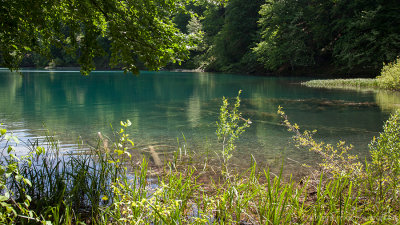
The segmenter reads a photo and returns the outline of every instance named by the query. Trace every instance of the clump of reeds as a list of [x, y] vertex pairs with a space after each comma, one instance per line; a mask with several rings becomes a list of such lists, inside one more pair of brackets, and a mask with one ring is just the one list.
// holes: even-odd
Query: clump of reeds
[[344, 79], [331, 79], [319, 80], [321, 79], [307, 81], [301, 84], [308, 87], [325, 88], [350, 89], [361, 89], [359, 88], [368, 89], [374, 89], [378, 88], [382, 89], [400, 91], [400, 57], [391, 62], [383, 65], [379, 75], [375, 78], [366, 78]]
[[372, 78], [356, 78], [354, 79], [331, 79], [319, 80], [321, 79], [307, 81], [302, 83], [302, 85], [304, 85], [308, 87], [323, 88], [327, 88], [348, 89], [354, 89], [367, 88], [373, 89], [379, 87], [378, 82], [376, 79]]
[[[12, 213], [3, 214], [6, 220], [30, 223], [34, 221], [51, 222], [55, 224], [69, 224], [86, 221], [96, 222], [103, 213], [103, 207], [112, 204], [113, 196], [112, 186], [118, 179], [127, 177], [126, 169], [130, 160], [126, 146], [133, 143], [122, 128], [116, 135], [116, 142], [108, 149], [102, 148], [103, 144], [100, 138], [97, 146], [72, 153], [61, 152], [57, 140], [51, 135], [47, 134], [44, 146], [40, 146], [38, 141], [31, 143], [27, 147], [30, 151], [28, 155], [18, 158], [15, 153], [12, 145], [7, 145], [7, 154], [3, 154], [2, 165], [6, 169], [2, 176], [1, 184], [5, 190], [4, 200], [13, 202], [14, 204], [9, 205]], [[1, 138], [6, 141], [10, 139], [5, 130]], [[126, 128], [130, 124], [121, 122], [122, 126]], [[21, 202], [25, 207], [21, 209]], [[9, 208], [2, 208], [9, 212]]]

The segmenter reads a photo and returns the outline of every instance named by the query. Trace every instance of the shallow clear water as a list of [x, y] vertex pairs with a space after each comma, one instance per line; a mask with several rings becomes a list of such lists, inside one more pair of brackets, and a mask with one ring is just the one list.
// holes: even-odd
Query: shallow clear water
[[400, 102], [399, 94], [387, 92], [368, 92], [333, 90], [309, 88], [299, 85], [300, 78], [277, 78], [205, 73], [161, 72], [142, 72], [139, 76], [125, 75], [121, 72], [94, 72], [89, 76], [83, 76], [77, 71], [46, 71], [24, 70], [21, 75], [0, 69], [0, 122], [24, 141], [44, 137], [43, 126], [55, 133], [66, 149], [75, 149], [76, 138], [80, 137], [89, 143], [93, 143], [99, 131], [107, 135], [111, 133], [110, 125], [118, 129], [119, 121], [129, 119], [132, 123], [129, 133], [139, 148], [151, 144], [178, 146], [177, 138], [182, 141], [184, 135], [188, 150], [200, 152], [208, 151], [212, 153], [220, 151], [216, 141], [215, 130], [222, 96], [235, 97], [239, 89], [243, 90], [241, 110], [244, 118], [250, 118], [253, 123], [241, 138], [238, 144], [238, 150], [231, 162], [235, 165], [247, 164], [252, 154], [260, 164], [278, 168], [285, 158], [285, 167], [295, 171], [300, 165], [286, 158], [315, 165], [317, 157], [307, 151], [294, 148], [289, 142], [291, 134], [282, 126], [276, 112], [279, 105], [283, 107], [291, 122], [297, 122], [302, 129], [318, 130], [316, 138], [333, 143], [340, 139], [352, 143], [355, 147], [354, 151], [363, 158], [367, 156], [369, 142], [381, 129], [383, 122]]

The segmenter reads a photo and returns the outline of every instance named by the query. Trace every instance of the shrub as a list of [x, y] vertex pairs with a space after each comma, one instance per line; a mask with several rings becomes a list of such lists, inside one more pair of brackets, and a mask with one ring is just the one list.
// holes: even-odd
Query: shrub
[[[313, 204], [313, 215], [316, 221], [320, 221], [318, 216], [322, 211], [323, 217], [329, 217], [329, 214], [339, 206], [340, 208], [339, 214], [334, 213], [333, 217], [340, 216], [334, 220], [340, 221], [346, 217], [349, 217], [348, 213], [361, 210], [355, 213], [363, 216], [354, 219], [368, 223], [385, 224], [399, 224], [400, 196], [400, 110], [391, 115], [384, 125], [383, 130], [377, 138], [374, 137], [369, 147], [372, 160], [365, 163], [365, 169], [359, 161], [357, 156], [349, 154], [352, 145], [347, 146], [341, 141], [335, 146], [314, 140], [313, 135], [317, 131], [304, 131], [302, 134], [298, 125], [290, 123], [286, 115], [279, 106], [279, 113], [284, 120], [283, 124], [287, 127], [289, 131], [294, 133], [293, 139], [297, 147], [304, 147], [320, 155], [323, 162], [319, 164], [325, 177], [319, 181], [318, 192], [322, 194]], [[338, 202], [330, 201], [335, 199], [343, 199]], [[320, 203], [321, 199], [325, 203]]]
[[400, 90], [400, 58], [397, 58], [395, 61], [384, 65], [381, 71], [381, 75], [377, 77], [378, 83], [379, 86], [386, 89]]
[[295, 142], [296, 147], [301, 147], [308, 148], [309, 151], [317, 153], [322, 159], [322, 163], [319, 164], [322, 170], [326, 174], [330, 174], [337, 178], [344, 177], [350, 177], [351, 179], [355, 179], [363, 175], [363, 165], [359, 161], [357, 155], [353, 155], [349, 153], [353, 146], [351, 145], [346, 145], [344, 141], [339, 141], [336, 145], [332, 145], [314, 140], [313, 135], [317, 132], [316, 130], [312, 131], [305, 130], [302, 134], [300, 131], [300, 127], [296, 123], [294, 124], [290, 123], [287, 116], [279, 105], [278, 114], [284, 119], [283, 124], [287, 127], [290, 132], [294, 133], [293, 139]]
[[400, 112], [399, 110], [392, 114], [388, 121], [384, 124], [383, 131], [378, 138], [374, 138], [371, 143], [370, 147], [372, 159], [372, 165], [377, 168], [376, 172], [381, 173], [381, 177], [386, 177], [385, 180], [391, 180], [396, 184], [400, 174]]
[[375, 200], [375, 209], [372, 209], [377, 212], [381, 218], [386, 215], [394, 209], [399, 209], [400, 205], [400, 191], [399, 187], [400, 173], [400, 110], [397, 110], [386, 122], [383, 127], [383, 132], [380, 133], [379, 137], [373, 139], [370, 145], [370, 150], [372, 158], [372, 162], [367, 164], [368, 184], [367, 188], [370, 192], [370, 194]]
[[43, 222], [34, 212], [29, 209], [32, 198], [26, 193], [26, 189], [20, 187], [28, 186], [32, 187], [31, 181], [24, 176], [19, 168], [22, 163], [32, 164], [32, 154], [19, 157], [17, 155], [14, 147], [12, 144], [14, 141], [17, 145], [19, 142], [18, 138], [8, 133], [6, 129], [0, 127], [0, 143], [5, 143], [4, 147], [1, 151], [2, 158], [0, 161], [0, 224], [13, 224], [22, 219], [31, 222]]
[[244, 131], [250, 126], [251, 122], [250, 120], [247, 120], [241, 117], [241, 114], [238, 110], [240, 106], [240, 99], [241, 89], [236, 97], [236, 101], [231, 109], [229, 106], [228, 98], [223, 97], [223, 103], [220, 109], [219, 121], [217, 123], [217, 129], [216, 133], [218, 138], [222, 143], [222, 149], [221, 154], [223, 161], [223, 166], [227, 173], [227, 165], [229, 160], [232, 156], [232, 152], [236, 149], [235, 142]]

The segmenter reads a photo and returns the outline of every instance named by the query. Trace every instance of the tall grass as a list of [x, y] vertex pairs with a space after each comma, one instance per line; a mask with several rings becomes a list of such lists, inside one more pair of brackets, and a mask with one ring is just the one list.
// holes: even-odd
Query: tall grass
[[330, 79], [322, 80], [316, 79], [318, 80], [312, 80], [305, 82], [301, 84], [304, 85], [308, 87], [323, 88], [327, 88], [346, 89], [361, 89], [359, 88], [367, 89], [371, 89], [378, 88], [379, 86], [378, 82], [376, 79], [370, 78], [357, 78], [353, 79]]
[[380, 74], [375, 78], [366, 79], [368, 78], [343, 79], [334, 79], [316, 80], [312, 80], [301, 83], [307, 87], [324, 88], [349, 89], [373, 89], [382, 89], [400, 91], [400, 58], [398, 58], [392, 62], [383, 65]]
[[[122, 149], [128, 140], [123, 129], [117, 135], [119, 138], [114, 145], [114, 151], [111, 152], [106, 149], [99, 147], [102, 146], [101, 139], [95, 148], [72, 154], [61, 153], [58, 143], [51, 134], [46, 135], [45, 146], [40, 146], [38, 141], [32, 143], [27, 147], [30, 151], [29, 156], [24, 156], [25, 160], [20, 160], [12, 153], [4, 156], [4, 160], [2, 162], [5, 167], [12, 167], [10, 174], [5, 174], [3, 181], [6, 186], [14, 195], [11, 199], [17, 202], [24, 201], [29, 202], [29, 209], [37, 215], [41, 215], [34, 220], [45, 221], [50, 221], [54, 224], [66, 224], [83, 220], [87, 220], [92, 223], [97, 221], [97, 218], [102, 214], [103, 206], [111, 204], [113, 199], [112, 184], [116, 182], [118, 178], [126, 176], [126, 157], [121, 154]], [[20, 223], [30, 223], [34, 219], [24, 216], [15, 218]], [[30, 182], [20, 182], [25, 180]], [[9, 148], [13, 149], [10, 144]]]
[[[166, 163], [158, 175], [148, 172], [153, 169], [144, 158], [131, 167], [132, 173], [127, 172], [131, 159], [130, 154], [133, 144], [125, 130], [130, 125], [129, 121], [121, 123], [122, 129], [116, 133], [115, 143], [107, 146], [101, 138], [97, 145], [88, 152], [76, 155], [62, 154], [56, 141], [50, 135], [45, 146], [41, 147], [37, 141], [30, 145], [30, 155], [19, 158], [14, 154], [13, 147], [4, 149], [8, 153], [3, 155], [0, 173], [2, 193], [0, 197], [0, 221], [10, 224], [186, 224], [399, 224], [400, 205], [399, 200], [399, 149], [400, 111], [393, 115], [386, 123], [383, 132], [371, 142], [370, 148], [373, 160], [362, 165], [355, 156], [349, 154], [351, 148], [341, 142], [333, 147], [313, 140], [311, 131], [300, 132], [299, 125], [290, 123], [286, 115], [280, 107], [279, 113], [283, 119], [283, 123], [294, 135], [294, 139], [299, 147], [308, 149], [321, 156], [320, 168], [300, 181], [290, 178], [284, 179], [281, 173], [277, 175], [269, 172], [268, 168], [259, 168], [255, 160], [251, 158], [253, 166], [239, 174], [229, 171], [230, 176], [226, 176], [226, 165], [217, 166], [220, 170], [213, 170], [215, 174], [204, 181], [206, 168], [213, 167], [207, 162], [176, 154], [174, 159]], [[9, 142], [15, 140], [2, 128], [0, 141]]]

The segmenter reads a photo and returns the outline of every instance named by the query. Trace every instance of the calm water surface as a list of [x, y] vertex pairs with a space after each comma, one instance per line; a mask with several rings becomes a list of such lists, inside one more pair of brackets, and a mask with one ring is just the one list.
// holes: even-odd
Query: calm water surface
[[0, 69], [0, 122], [25, 142], [44, 137], [43, 125], [56, 134], [65, 149], [72, 150], [76, 148], [76, 139], [80, 137], [89, 143], [93, 143], [99, 131], [107, 135], [111, 134], [110, 124], [118, 129], [119, 121], [129, 119], [132, 123], [129, 133], [136, 144], [138, 152], [144, 146], [151, 144], [178, 146], [177, 139], [181, 142], [185, 136], [187, 150], [199, 152], [219, 152], [219, 147], [216, 143], [216, 123], [222, 96], [233, 97], [237, 95], [238, 90], [243, 90], [241, 110], [244, 118], [250, 118], [253, 123], [241, 138], [232, 163], [239, 166], [247, 163], [252, 154], [260, 164], [278, 168], [284, 158], [286, 168], [295, 172], [299, 165], [288, 158], [304, 163], [315, 164], [318, 159], [314, 154], [294, 148], [289, 142], [291, 134], [282, 126], [276, 112], [279, 105], [283, 107], [292, 122], [298, 123], [302, 129], [318, 130], [317, 138], [332, 143], [341, 139], [353, 144], [355, 152], [363, 158], [367, 156], [369, 142], [381, 129], [383, 122], [400, 103], [398, 94], [387, 92], [369, 92], [317, 89], [304, 87], [298, 84], [303, 79], [291, 78], [276, 78], [206, 73], [158, 72], [142, 72], [139, 76], [125, 75], [121, 72], [95, 72], [86, 77], [75, 71], [46, 71], [24, 70], [21, 75]]

